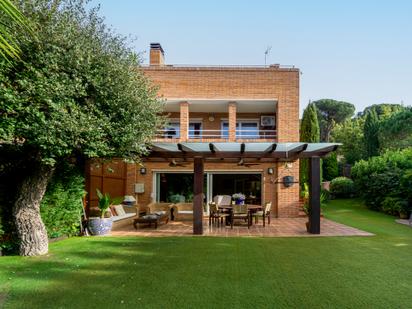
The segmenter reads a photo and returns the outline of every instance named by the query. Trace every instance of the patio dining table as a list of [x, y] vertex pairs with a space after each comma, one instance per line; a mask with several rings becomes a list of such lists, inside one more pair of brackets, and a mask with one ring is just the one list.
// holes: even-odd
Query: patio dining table
[[[252, 204], [246, 204], [248, 211], [250, 223], [251, 226], [253, 224], [253, 220], [251, 220], [251, 215], [254, 213], [263, 209], [263, 207], [262, 205]], [[218, 208], [222, 210], [225, 210], [232, 211], [233, 207], [233, 205], [219, 205]], [[226, 225], [227, 225], [231, 222], [227, 221], [226, 220]], [[230, 216], [225, 219], [230, 220]]]

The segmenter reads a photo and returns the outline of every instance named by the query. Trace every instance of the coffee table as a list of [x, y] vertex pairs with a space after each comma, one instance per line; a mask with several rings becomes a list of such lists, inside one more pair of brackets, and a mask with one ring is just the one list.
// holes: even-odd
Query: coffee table
[[137, 229], [137, 225], [140, 224], [149, 224], [149, 226], [150, 228], [153, 222], [156, 230], [158, 226], [161, 222], [165, 222], [163, 223], [167, 224], [169, 220], [169, 218], [168, 214], [163, 214], [161, 215], [147, 215], [134, 219], [133, 224], [134, 228]]

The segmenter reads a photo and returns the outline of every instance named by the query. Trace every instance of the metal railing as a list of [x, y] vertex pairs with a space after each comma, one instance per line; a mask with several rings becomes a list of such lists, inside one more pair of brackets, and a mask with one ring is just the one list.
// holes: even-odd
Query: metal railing
[[[226, 130], [209, 130], [189, 129], [188, 134], [188, 139], [198, 140], [205, 139], [222, 139], [229, 140], [229, 132]], [[236, 139], [274, 139], [278, 136], [276, 130], [253, 130], [238, 129], [236, 132]], [[177, 131], [168, 129], [164, 129], [158, 131], [155, 137], [163, 139], [180, 139], [180, 131]]]

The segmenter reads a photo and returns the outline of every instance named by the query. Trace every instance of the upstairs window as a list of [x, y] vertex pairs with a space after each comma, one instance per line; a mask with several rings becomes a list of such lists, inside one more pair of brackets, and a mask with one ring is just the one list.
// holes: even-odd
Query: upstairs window
[[193, 139], [197, 138], [201, 138], [202, 136], [202, 123], [197, 121], [195, 122], [190, 122], [189, 125], [189, 138]]
[[[252, 139], [256, 139], [259, 138], [259, 124], [257, 120], [239, 120], [236, 124], [236, 138]], [[222, 133], [221, 131], [222, 138], [228, 138], [229, 136], [229, 125], [228, 121], [223, 121], [222, 124]]]
[[178, 122], [170, 122], [167, 126], [164, 134], [166, 138], [180, 138], [180, 123]]

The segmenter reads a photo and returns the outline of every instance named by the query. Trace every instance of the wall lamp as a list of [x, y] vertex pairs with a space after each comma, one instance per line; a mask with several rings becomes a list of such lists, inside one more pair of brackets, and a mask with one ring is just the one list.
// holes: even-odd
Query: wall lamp
[[145, 175], [147, 173], [147, 169], [145, 167], [141, 167], [140, 169], [140, 173], [141, 175]]
[[267, 174], [272, 175], [274, 174], [274, 169], [272, 168], [268, 168], [267, 170]]

